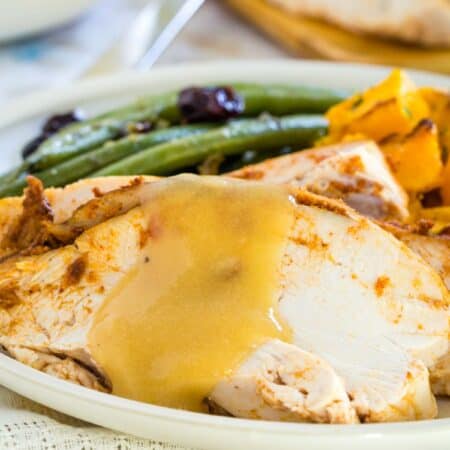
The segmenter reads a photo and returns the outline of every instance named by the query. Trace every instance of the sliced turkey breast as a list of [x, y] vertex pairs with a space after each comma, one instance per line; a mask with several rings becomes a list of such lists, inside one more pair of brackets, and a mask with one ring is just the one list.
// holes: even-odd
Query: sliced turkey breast
[[382, 153], [375, 144], [369, 141], [362, 141], [322, 147], [275, 158], [237, 170], [229, 175], [237, 178], [289, 184], [328, 197], [341, 199], [363, 215], [376, 220], [379, 225], [402, 241], [436, 270], [450, 290], [450, 239], [446, 236], [429, 235], [426, 224], [405, 225], [411, 220], [408, 211], [408, 197], [394, 177], [386, 164]]
[[379, 223], [383, 228], [398, 238], [433, 267], [442, 278], [446, 286], [450, 291], [450, 236], [446, 235], [432, 235], [428, 234], [428, 226], [403, 225], [396, 223]]
[[[230, 367], [229, 372], [208, 395], [221, 407], [240, 417], [257, 417], [301, 421], [338, 422], [408, 420], [434, 417], [437, 413], [435, 400], [431, 392], [427, 367], [433, 367], [446, 356], [448, 348], [448, 292], [438, 275], [406, 246], [372, 222], [360, 216], [341, 203], [303, 191], [290, 190], [285, 192], [295, 204], [295, 221], [285, 237], [285, 247], [280, 266], [272, 269], [278, 285], [277, 306], [279, 317], [292, 331], [291, 343], [272, 341], [258, 347], [238, 366]], [[131, 200], [130, 207], [116, 210], [117, 217], [105, 217], [103, 222], [94, 221], [63, 245], [35, 255], [9, 257], [0, 264], [0, 343], [6, 351], [19, 360], [78, 384], [115, 392], [116, 377], [94, 357], [88, 338], [100, 310], [114, 290], [127, 283], [137, 264], [145, 258], [143, 239], [158, 240], [159, 227], [148, 234], [149, 220], [147, 203], [134, 204], [133, 190], [142, 199], [157, 192], [170, 192], [170, 186], [182, 183], [185, 191], [194, 193], [223, 186], [224, 190], [256, 184], [211, 177], [182, 176], [150, 183], [141, 182], [128, 187]], [[60, 225], [67, 224], [85, 208], [95, 214], [124, 192], [119, 189], [96, 198], [79, 182], [80, 204], [93, 199]], [[109, 179], [88, 180], [89, 190], [106, 192], [110, 183]], [[199, 197], [193, 196], [191, 201], [180, 206], [179, 214], [188, 213]], [[64, 189], [52, 204], [56, 212], [59, 202], [64, 202]], [[66, 187], [73, 199], [77, 198], [75, 187]], [[232, 275], [235, 269], [227, 264], [221, 268]], [[229, 323], [230, 331], [245, 324]], [[243, 210], [235, 220], [244, 220], [247, 214]], [[219, 229], [214, 241], [222, 240]], [[157, 254], [152, 264], [159, 266]], [[182, 300], [189, 306], [190, 297]], [[51, 356], [52, 364], [44, 362]]]
[[[411, 249], [425, 260], [440, 275], [448, 289], [450, 290], [450, 240], [449, 236], [430, 236], [425, 231], [421, 233], [421, 228], [384, 223], [382, 227], [402, 241]], [[438, 395], [450, 395], [450, 352], [443, 357], [430, 369], [431, 373], [431, 380], [433, 392]]]
[[380, 220], [407, 220], [409, 216], [407, 195], [394, 178], [380, 149], [372, 141], [362, 141], [317, 148], [267, 160], [261, 163], [245, 167], [228, 175], [238, 178], [250, 180], [257, 180], [278, 183], [288, 183], [306, 189], [311, 192], [328, 197], [341, 199], [362, 214]]
[[231, 377], [220, 382], [211, 393], [210, 398], [235, 417], [249, 417], [257, 419], [284, 421], [310, 421], [322, 423], [357, 423], [359, 420], [347, 394], [343, 381], [324, 360], [295, 346], [275, 339], [263, 345], [236, 370]]
[[[389, 216], [377, 213], [381, 211], [397, 211], [397, 220], [408, 220], [407, 209], [407, 196], [392, 176], [386, 164], [376, 162], [383, 159], [382, 153], [371, 142], [361, 142], [319, 148], [280, 157], [247, 167], [232, 173], [236, 177], [246, 179], [256, 179], [278, 183], [287, 183], [304, 188], [326, 196], [341, 198], [364, 215], [377, 219], [377, 223], [405, 244], [431, 266], [441, 277], [449, 290], [450, 288], [450, 240], [448, 236], [429, 235], [427, 224], [403, 225], [396, 221], [391, 223]], [[450, 358], [447, 354], [435, 366], [431, 367], [433, 391], [437, 394], [450, 395]], [[356, 155], [363, 161], [367, 161], [362, 175], [347, 170], [348, 161], [354, 161]], [[357, 191], [360, 203], [349, 202], [347, 185], [362, 186], [361, 191]], [[361, 177], [375, 181], [384, 187], [367, 191], [364, 185], [357, 182]], [[330, 183], [338, 188], [330, 189]], [[348, 180], [344, 183], [335, 180]], [[370, 156], [377, 156], [371, 160]]]

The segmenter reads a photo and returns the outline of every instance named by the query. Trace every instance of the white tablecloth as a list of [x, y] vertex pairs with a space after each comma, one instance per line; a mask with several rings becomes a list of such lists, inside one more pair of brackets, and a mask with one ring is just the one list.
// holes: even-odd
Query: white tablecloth
[[179, 450], [182, 448], [169, 444], [135, 438], [86, 423], [57, 412], [21, 397], [0, 386], [0, 449], [35, 450], [124, 450], [139, 449], [162, 450]]

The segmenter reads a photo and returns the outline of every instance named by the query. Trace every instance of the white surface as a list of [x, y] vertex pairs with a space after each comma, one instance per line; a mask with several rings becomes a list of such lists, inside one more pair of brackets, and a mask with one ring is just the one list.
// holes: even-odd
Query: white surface
[[68, 1], [56, 0], [17, 0], [9, 1], [5, 0], [0, 3], [0, 40], [16, 38], [32, 34], [55, 27], [75, 18], [93, 4], [97, 0], [72, 0]]
[[[38, 372], [0, 354], [0, 383], [25, 396], [58, 410], [103, 426], [144, 437], [173, 442], [189, 447], [230, 450], [332, 449], [337, 450], [395, 448], [399, 450], [430, 449], [437, 450], [450, 448], [450, 419], [418, 422], [345, 426], [308, 424], [289, 424], [253, 421], [205, 415], [169, 409], [135, 402], [82, 388]], [[271, 60], [264, 62], [226, 62], [173, 67], [153, 70], [147, 74], [131, 74], [89, 81], [69, 89], [33, 95], [3, 109], [0, 115], [0, 142], [2, 150], [0, 169], [4, 170], [19, 159], [18, 148], [36, 132], [38, 122], [50, 113], [80, 106], [93, 113], [143, 94], [154, 93], [188, 84], [198, 84], [208, 82], [241, 81], [302, 83], [320, 86], [353, 89], [361, 89], [383, 78], [389, 69], [351, 65]], [[450, 78], [423, 73], [411, 72], [418, 83], [450, 88]]]

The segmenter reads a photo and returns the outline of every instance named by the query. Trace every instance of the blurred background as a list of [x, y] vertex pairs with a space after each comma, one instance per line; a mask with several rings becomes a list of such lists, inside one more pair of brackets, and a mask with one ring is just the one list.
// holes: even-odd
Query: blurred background
[[215, 59], [240, 58], [247, 59], [295, 57], [340, 60], [413, 67], [450, 74], [450, 4], [449, 0], [371, 1], [342, 0], [338, 2], [327, 0], [74, 0], [67, 2], [56, 0], [17, 0], [0, 4], [0, 103], [33, 91], [63, 85], [76, 80], [130, 69], [147, 70], [154, 66]]

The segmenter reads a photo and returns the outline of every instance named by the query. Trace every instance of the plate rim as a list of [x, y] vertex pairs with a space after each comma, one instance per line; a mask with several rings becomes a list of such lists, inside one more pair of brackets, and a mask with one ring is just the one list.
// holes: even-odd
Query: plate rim
[[[175, 421], [190, 425], [226, 428], [230, 430], [237, 429], [241, 431], [256, 431], [271, 434], [286, 434], [284, 433], [318, 436], [336, 436], [371, 437], [375, 434], [397, 434], [403, 432], [410, 434], [436, 433], [442, 431], [449, 431], [450, 418], [431, 419], [415, 421], [351, 424], [329, 424], [286, 422], [247, 419], [205, 414], [144, 403], [101, 392], [65, 381], [32, 368], [4, 354], [0, 354], [0, 380], [3, 379], [3, 371], [28, 382], [40, 385], [72, 398], [77, 397], [89, 402], [93, 401], [104, 406], [129, 412], [137, 413], [152, 417], [156, 416], [159, 419]], [[411, 423], [416, 426], [411, 428]], [[418, 428], [426, 428], [424, 431]]]

